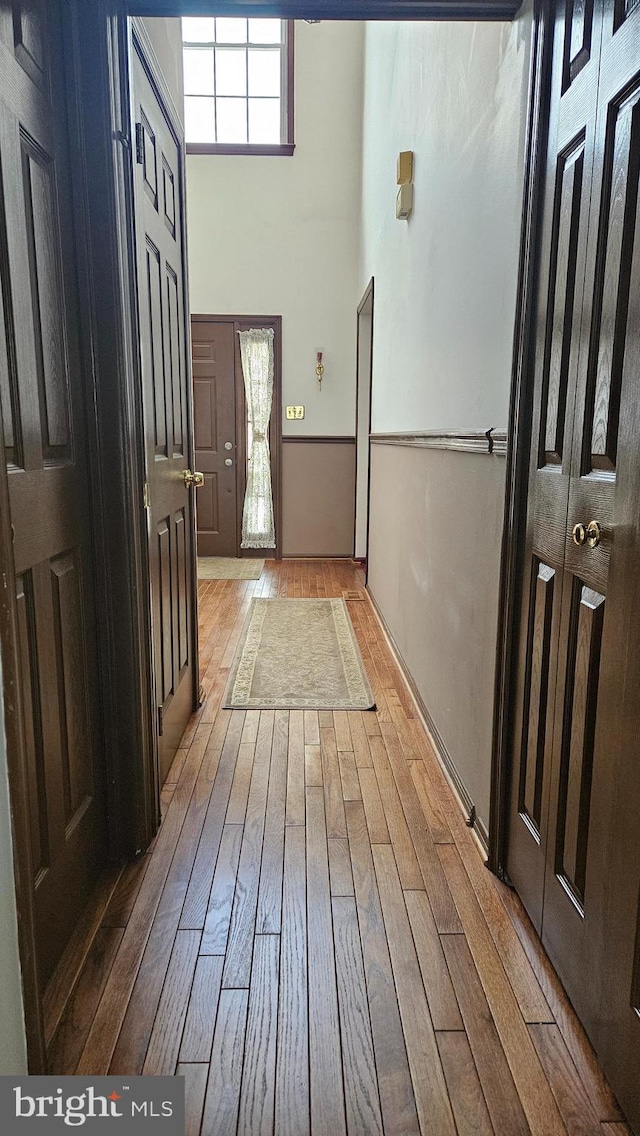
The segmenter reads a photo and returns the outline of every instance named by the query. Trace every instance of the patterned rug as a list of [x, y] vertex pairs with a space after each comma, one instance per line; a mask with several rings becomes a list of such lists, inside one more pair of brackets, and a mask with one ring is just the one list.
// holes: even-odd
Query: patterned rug
[[374, 700], [361, 657], [346, 603], [343, 599], [256, 599], [252, 600], [244, 630], [233, 661], [223, 703], [226, 708], [259, 709], [332, 709], [363, 710], [373, 708]]
[[265, 563], [264, 559], [212, 557], [198, 557], [198, 578], [212, 580], [256, 580], [260, 578]]

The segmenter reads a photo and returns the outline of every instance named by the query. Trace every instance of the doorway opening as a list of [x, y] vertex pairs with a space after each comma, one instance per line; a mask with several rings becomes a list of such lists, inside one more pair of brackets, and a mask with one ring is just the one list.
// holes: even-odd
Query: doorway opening
[[[281, 559], [282, 541], [282, 446], [280, 424], [282, 416], [282, 319], [278, 316], [191, 315], [191, 338], [194, 410], [195, 463], [205, 479], [196, 496], [197, 557], [263, 557]], [[247, 492], [253, 434], [252, 416], [247, 401], [240, 340], [241, 333], [252, 329], [271, 329], [273, 333], [273, 386], [267, 436], [270, 462], [270, 480], [275, 538], [274, 547], [246, 548], [243, 536], [243, 517]]]

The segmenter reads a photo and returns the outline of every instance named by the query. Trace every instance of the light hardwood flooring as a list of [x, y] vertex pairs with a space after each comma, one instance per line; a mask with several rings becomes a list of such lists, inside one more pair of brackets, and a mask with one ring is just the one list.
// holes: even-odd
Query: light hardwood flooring
[[[259, 581], [203, 581], [199, 584], [201, 668], [207, 701], [190, 723], [163, 792], [164, 822], [150, 851], [120, 875], [108, 874], [102, 896], [86, 915], [82, 945], [71, 949], [45, 1004], [52, 1072], [180, 1074], [186, 1078], [188, 1136], [328, 1136], [490, 1134], [498, 1136], [620, 1136], [628, 1131], [591, 1049], [517, 897], [489, 873], [433, 751], [367, 598], [358, 568], [349, 561], [268, 562]], [[362, 594], [348, 604], [377, 701], [377, 712], [234, 711], [219, 708], [228, 672], [252, 596], [339, 596], [352, 589]], [[61, 989], [71, 978], [74, 990], [65, 1007]]]

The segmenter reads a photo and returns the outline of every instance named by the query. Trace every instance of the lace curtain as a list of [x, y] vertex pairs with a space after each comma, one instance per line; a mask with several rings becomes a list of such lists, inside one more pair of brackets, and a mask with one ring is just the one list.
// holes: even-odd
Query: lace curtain
[[274, 330], [265, 328], [239, 332], [240, 348], [246, 399], [249, 414], [247, 484], [243, 512], [242, 537], [241, 548], [275, 548], [275, 536], [268, 431], [271, 411], [274, 379]]

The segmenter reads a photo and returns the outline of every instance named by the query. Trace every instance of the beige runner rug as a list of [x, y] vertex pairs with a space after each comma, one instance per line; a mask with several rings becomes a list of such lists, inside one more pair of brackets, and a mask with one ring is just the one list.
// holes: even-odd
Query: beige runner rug
[[223, 703], [226, 708], [257, 709], [319, 709], [364, 710], [374, 708], [374, 700], [345, 601], [341, 599], [256, 599], [252, 600], [246, 624], [233, 661]]
[[229, 580], [256, 580], [260, 578], [265, 563], [264, 559], [219, 557], [198, 557], [198, 579]]

